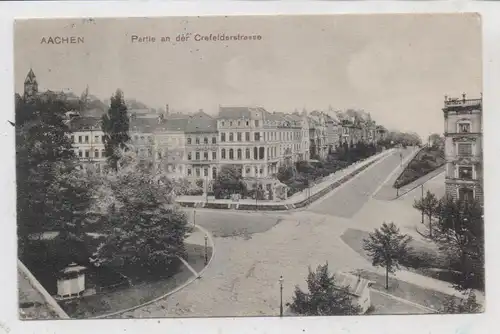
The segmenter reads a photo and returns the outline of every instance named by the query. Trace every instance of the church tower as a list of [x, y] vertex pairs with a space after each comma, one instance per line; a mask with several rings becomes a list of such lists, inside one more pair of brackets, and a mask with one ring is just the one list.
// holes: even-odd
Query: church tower
[[38, 83], [35, 75], [31, 67], [28, 73], [24, 82], [24, 99], [27, 99], [36, 96], [38, 93]]

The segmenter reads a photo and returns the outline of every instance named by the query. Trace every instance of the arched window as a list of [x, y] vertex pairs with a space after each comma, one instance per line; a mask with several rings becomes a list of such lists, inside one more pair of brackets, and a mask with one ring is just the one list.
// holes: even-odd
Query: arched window
[[248, 148], [246, 149], [245, 158], [247, 159], [251, 159], [250, 153], [250, 149]]
[[237, 151], [237, 159], [240, 160], [242, 159], [242, 151], [243, 150], [239, 149]]
[[226, 150], [223, 148], [221, 151], [221, 159], [226, 159]]
[[231, 131], [231, 133], [229, 133], [229, 140], [230, 142], [234, 141], [234, 135]]
[[260, 147], [259, 150], [259, 158], [260, 160], [264, 159], [265, 152], [265, 148], [264, 147]]
[[234, 159], [234, 151], [233, 149], [229, 149], [229, 159], [232, 160]]

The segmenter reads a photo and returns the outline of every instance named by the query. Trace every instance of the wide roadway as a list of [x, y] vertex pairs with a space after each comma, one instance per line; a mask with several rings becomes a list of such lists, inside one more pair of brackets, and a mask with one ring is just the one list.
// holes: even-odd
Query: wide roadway
[[[371, 264], [341, 241], [340, 236], [347, 227], [353, 227], [354, 220], [348, 219], [358, 212], [382, 183], [388, 179], [400, 163], [399, 151], [385, 158], [316, 203], [306, 210], [289, 213], [236, 212], [232, 211], [196, 210], [196, 223], [202, 226], [213, 234], [216, 249], [214, 258], [202, 277], [178, 292], [158, 302], [121, 315], [121, 317], [250, 316], [277, 315], [279, 311], [279, 287], [278, 280], [281, 275], [285, 278], [283, 293], [284, 302], [291, 301], [296, 284], [304, 287], [308, 269], [328, 261], [331, 272], [339, 270], [372, 269]], [[190, 208], [191, 221], [195, 211]], [[404, 152], [404, 156], [411, 154], [409, 150]]]

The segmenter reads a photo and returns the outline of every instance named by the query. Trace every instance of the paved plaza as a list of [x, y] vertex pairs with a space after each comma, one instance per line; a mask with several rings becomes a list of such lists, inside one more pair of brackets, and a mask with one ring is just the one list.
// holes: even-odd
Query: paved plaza
[[[411, 226], [419, 223], [419, 213], [411, 207], [417, 191], [413, 191], [396, 200], [378, 200], [375, 195], [387, 185], [394, 181], [402, 167], [399, 152], [394, 152], [361, 173], [356, 177], [302, 211], [286, 213], [240, 212], [196, 209], [188, 209], [192, 219], [196, 214], [196, 223], [202, 226], [213, 235], [216, 250], [214, 258], [202, 277], [178, 292], [156, 303], [122, 314], [121, 317], [153, 317], [250, 316], [279, 315], [279, 276], [284, 276], [283, 298], [285, 303], [291, 301], [296, 284], [304, 288], [308, 267], [314, 268], [318, 265], [328, 262], [331, 271], [364, 269], [379, 272], [371, 264], [342, 241], [340, 237], [348, 227], [370, 231], [380, 226], [383, 221], [393, 221], [407, 231], [412, 231]], [[415, 274], [402, 272], [399, 278], [431, 289], [435, 281]], [[421, 306], [394, 299], [395, 306], [405, 304], [403, 311], [423, 312]], [[439, 175], [436, 181], [430, 180], [424, 187], [434, 192], [439, 192], [442, 181]], [[402, 151], [404, 159], [410, 157], [415, 151], [408, 149]], [[379, 309], [381, 313], [398, 313], [381, 305]], [[374, 304], [388, 296], [378, 295], [374, 297]], [[439, 288], [447, 290], [449, 286], [444, 282]]]

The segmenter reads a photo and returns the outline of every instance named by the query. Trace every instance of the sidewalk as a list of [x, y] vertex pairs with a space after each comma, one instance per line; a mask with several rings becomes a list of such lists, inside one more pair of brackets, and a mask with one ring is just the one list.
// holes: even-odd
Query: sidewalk
[[389, 149], [364, 160], [353, 164], [344, 169], [325, 177], [322, 181], [315, 185], [282, 201], [266, 201], [251, 199], [242, 199], [236, 202], [230, 199], [208, 199], [204, 196], [181, 196], [175, 201], [184, 206], [195, 206], [198, 204], [203, 207], [207, 204], [217, 205], [216, 209], [240, 209], [257, 206], [264, 209], [285, 210], [289, 210], [294, 208], [294, 206], [310, 199], [314, 200], [315, 196], [319, 195], [337, 182], [341, 182], [345, 178], [361, 169], [366, 168], [368, 165], [393, 153], [393, 149]]

